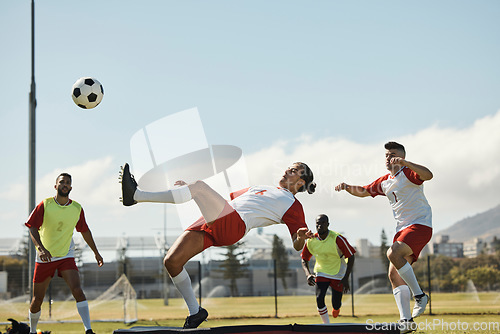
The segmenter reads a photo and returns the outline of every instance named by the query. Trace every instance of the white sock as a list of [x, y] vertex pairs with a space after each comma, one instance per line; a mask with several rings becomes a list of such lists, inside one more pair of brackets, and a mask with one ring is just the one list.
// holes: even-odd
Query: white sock
[[322, 321], [324, 324], [328, 324], [330, 323], [329, 316], [327, 308], [327, 306], [323, 307], [325, 308], [319, 309], [318, 307], [318, 312], [320, 316]]
[[29, 313], [29, 317], [30, 333], [34, 333], [38, 332], [36, 330], [38, 322], [40, 318], [41, 312], [41, 310], [33, 314], [30, 310]]
[[411, 299], [409, 286], [405, 285], [403, 285], [396, 287], [393, 291], [393, 293], [398, 309], [400, 313], [400, 319], [404, 319], [408, 320], [412, 318], [410, 304], [410, 299]]
[[183, 270], [176, 276], [170, 278], [184, 299], [186, 303], [189, 310], [190, 316], [199, 312], [199, 305], [191, 285], [191, 279], [184, 267]]
[[192, 199], [192, 196], [188, 186], [186, 185], [180, 187], [160, 192], [149, 192], [141, 190], [138, 187], [136, 190], [133, 197], [135, 201], [140, 202], [148, 202], [167, 203], [178, 204], [186, 202]]
[[90, 313], [89, 312], [88, 304], [87, 300], [83, 300], [85, 301], [77, 302], [76, 304], [78, 312], [79, 313], [83, 323], [86, 331], [90, 329], [91, 329]]
[[412, 268], [410, 264], [407, 262], [404, 266], [397, 270], [401, 278], [404, 280], [411, 290], [414, 296], [423, 294], [423, 293], [417, 281], [416, 277]]

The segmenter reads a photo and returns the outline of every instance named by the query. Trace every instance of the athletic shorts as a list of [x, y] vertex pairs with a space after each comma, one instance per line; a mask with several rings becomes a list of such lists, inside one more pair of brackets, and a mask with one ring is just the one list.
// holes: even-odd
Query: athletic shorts
[[397, 241], [402, 242], [406, 244], [411, 248], [413, 252], [412, 257], [414, 262], [416, 262], [418, 258], [421, 251], [425, 246], [431, 239], [432, 235], [432, 228], [424, 225], [418, 224], [414, 224], [407, 227], [400, 231], [394, 236], [393, 243]]
[[33, 281], [35, 283], [41, 283], [45, 281], [48, 277], [53, 277], [57, 269], [58, 277], [62, 277], [61, 272], [67, 270], [78, 270], [74, 258], [66, 258], [64, 259], [51, 262], [44, 262], [42, 263], [36, 262], [35, 265]]
[[192, 231], [204, 231], [204, 243], [203, 250], [204, 250], [212, 246], [225, 246], [232, 245], [239, 241], [245, 234], [246, 229], [246, 225], [237, 212], [226, 202], [222, 212], [216, 220], [209, 226], [203, 217], [201, 217], [194, 223], [185, 230]]
[[341, 280], [326, 278], [325, 277], [317, 276], [315, 280], [317, 282], [315, 283], [322, 282], [329, 282], [332, 289], [339, 292], [343, 292], [343, 285], [341, 282]]

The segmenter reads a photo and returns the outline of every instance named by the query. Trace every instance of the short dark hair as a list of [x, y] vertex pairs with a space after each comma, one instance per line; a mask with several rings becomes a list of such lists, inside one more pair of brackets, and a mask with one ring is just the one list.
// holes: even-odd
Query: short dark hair
[[329, 223], [329, 219], [327, 215], [325, 214], [319, 214], [316, 218], [316, 222], [318, 222], [320, 220], [326, 221], [326, 223]]
[[296, 164], [300, 166], [302, 168], [303, 172], [302, 172], [300, 177], [305, 181], [305, 185], [298, 189], [298, 192], [303, 192], [307, 190], [308, 193], [311, 194], [315, 192], [316, 184], [313, 180], [314, 178], [312, 170], [311, 170], [307, 164], [300, 162], [296, 162]]
[[386, 150], [390, 150], [394, 149], [403, 151], [406, 154], [405, 149], [403, 145], [393, 141], [392, 141], [385, 143], [384, 147]]
[[63, 176], [61, 177], [67, 177], [71, 180], [69, 181], [72, 181], [72, 178], [70, 174], [65, 172], [64, 172], [60, 174], [59, 174], [56, 179], [56, 183], [59, 178], [59, 177]]

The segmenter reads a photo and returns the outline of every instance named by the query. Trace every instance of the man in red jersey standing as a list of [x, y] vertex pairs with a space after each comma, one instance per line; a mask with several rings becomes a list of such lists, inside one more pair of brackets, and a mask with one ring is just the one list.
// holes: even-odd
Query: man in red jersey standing
[[74, 256], [73, 230], [75, 229], [82, 234], [84, 239], [94, 253], [99, 268], [103, 265], [103, 259], [97, 249], [91, 232], [86, 222], [83, 209], [79, 203], [70, 199], [69, 194], [72, 189], [72, 179], [70, 174], [64, 172], [58, 176], [54, 187], [57, 192], [54, 197], [50, 197], [40, 202], [30, 215], [25, 225], [29, 228], [31, 238], [36, 248], [37, 252], [33, 282], [33, 296], [29, 311], [30, 333], [36, 333], [36, 329], [41, 312], [41, 307], [47, 288], [57, 269], [59, 276], [63, 278], [70, 289], [76, 301], [76, 306], [85, 328], [86, 334], [94, 334], [91, 328], [91, 324], [88, 303], [81, 287], [80, 279]]

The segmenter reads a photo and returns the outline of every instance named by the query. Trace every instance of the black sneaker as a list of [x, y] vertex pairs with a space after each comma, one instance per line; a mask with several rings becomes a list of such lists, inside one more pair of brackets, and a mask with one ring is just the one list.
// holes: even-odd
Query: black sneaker
[[398, 327], [400, 331], [401, 334], [404, 334], [413, 332], [417, 330], [418, 329], [418, 325], [413, 321], [413, 317], [412, 319], [406, 320], [407, 319], [402, 319], [398, 321]]
[[193, 315], [188, 316], [184, 324], [183, 329], [193, 328], [197, 328], [202, 322], [206, 320], [208, 316], [208, 312], [204, 308], [200, 307], [199, 312]]
[[85, 334], [95, 334], [92, 329], [87, 329], [89, 330], [86, 330]]
[[130, 173], [130, 169], [128, 163], [124, 163], [126, 164], [122, 168], [121, 175], [122, 193], [122, 197], [121, 199], [124, 206], [129, 206], [133, 205], [137, 203], [133, 197], [135, 192], [137, 188], [137, 183], [134, 178], [132, 174]]

